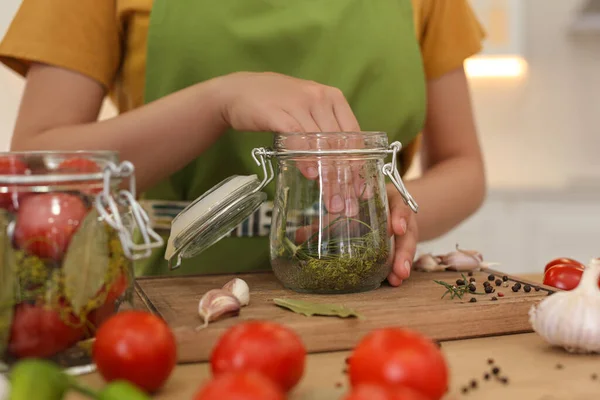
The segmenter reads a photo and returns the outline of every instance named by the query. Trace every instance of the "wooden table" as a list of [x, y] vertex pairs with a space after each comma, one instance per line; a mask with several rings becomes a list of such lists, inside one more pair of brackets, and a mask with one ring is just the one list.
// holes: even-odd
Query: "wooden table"
[[[504, 399], [559, 400], [586, 400], [600, 397], [600, 356], [572, 355], [558, 349], [551, 348], [533, 333], [444, 342], [441, 345], [450, 367], [451, 390], [447, 397], [448, 400], [474, 398], [490, 400]], [[308, 355], [305, 375], [299, 385], [290, 395], [290, 400], [339, 400], [348, 390], [347, 378], [344, 374], [345, 359], [350, 353], [345, 351]], [[191, 399], [198, 387], [210, 377], [209, 366], [205, 363], [178, 366], [163, 389], [153, 398], [182, 400]], [[492, 359], [501, 370], [500, 375], [508, 377], [508, 383], [504, 384], [495, 379], [484, 380], [483, 375], [491, 369], [487, 359]], [[103, 381], [96, 373], [80, 377], [81, 381], [94, 387], [102, 387]], [[476, 379], [478, 389], [471, 389], [464, 395], [462, 389]], [[541, 275], [527, 275], [522, 278], [540, 282]], [[82, 400], [81, 396], [69, 395], [66, 400]]]

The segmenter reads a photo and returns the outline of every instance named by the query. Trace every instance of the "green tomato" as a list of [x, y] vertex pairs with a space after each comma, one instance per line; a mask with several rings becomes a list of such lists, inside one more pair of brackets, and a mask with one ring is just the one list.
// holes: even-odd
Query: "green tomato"
[[124, 400], [122, 399], [131, 400], [150, 400], [150, 397], [137, 387], [130, 383], [126, 381], [122, 380], [118, 380], [110, 383], [101, 390], [98, 397], [98, 400]]
[[10, 400], [62, 400], [69, 387], [69, 379], [56, 364], [48, 361], [37, 359], [25, 359], [17, 363], [12, 369], [10, 373], [10, 381], [11, 385], [10, 396]]

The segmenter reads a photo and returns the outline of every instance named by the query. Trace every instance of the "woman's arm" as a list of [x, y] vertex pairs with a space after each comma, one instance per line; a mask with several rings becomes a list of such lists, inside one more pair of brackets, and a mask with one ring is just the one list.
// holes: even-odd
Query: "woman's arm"
[[419, 205], [419, 212], [416, 216], [419, 230], [419, 241], [433, 239], [449, 231], [476, 211], [484, 201], [486, 189], [484, 165], [474, 120], [468, 84], [463, 68], [459, 68], [444, 75], [436, 80], [428, 82], [427, 94], [428, 98], [427, 117], [423, 133], [422, 176], [405, 184]]
[[409, 277], [418, 242], [435, 238], [449, 231], [477, 210], [483, 202], [485, 195], [485, 178], [483, 161], [475, 127], [467, 81], [463, 69], [461, 68], [445, 74], [438, 79], [428, 82], [428, 95], [427, 116], [423, 134], [422, 164], [423, 172], [421, 177], [405, 183], [408, 190], [420, 207], [416, 216], [405, 204], [394, 186], [390, 183], [388, 188], [392, 225], [392, 229], [395, 235], [395, 251], [393, 269], [388, 278], [391, 285], [396, 286]]
[[136, 179], [139, 187], [143, 189], [183, 167], [216, 140], [224, 127], [224, 122], [218, 115], [216, 104], [211, 100], [215, 89], [210, 82], [192, 87], [145, 106], [109, 120], [96, 122], [105, 93], [104, 88], [97, 82], [81, 74], [57, 67], [42, 65], [33, 65], [29, 72], [10, 149], [15, 151], [34, 150], [118, 150], [122, 158], [133, 162], [136, 167]]
[[48, 65], [35, 65], [30, 68], [11, 146], [11, 150], [117, 150], [122, 158], [131, 161], [136, 167], [137, 190], [142, 191], [179, 170], [212, 145], [227, 127], [245, 131], [306, 132], [334, 130], [359, 130], [358, 124], [344, 96], [338, 89], [308, 81], [273, 73], [235, 73], [200, 83], [108, 120], [96, 122], [105, 92], [104, 88], [93, 79], [72, 71]]

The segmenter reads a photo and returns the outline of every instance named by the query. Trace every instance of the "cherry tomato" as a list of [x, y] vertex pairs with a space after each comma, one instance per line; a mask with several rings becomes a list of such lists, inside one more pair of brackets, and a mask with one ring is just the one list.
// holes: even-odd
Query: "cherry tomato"
[[[78, 157], [66, 159], [57, 166], [57, 172], [74, 174], [83, 173], [94, 173], [101, 172], [100, 166], [95, 162], [89, 159]], [[89, 185], [93, 184], [96, 186], [104, 184], [101, 182], [85, 182], [82, 184], [77, 186], [77, 190], [86, 195], [96, 195], [102, 191], [102, 186], [96, 187], [92, 187]]]
[[75, 157], [75, 158], [66, 159], [58, 165], [57, 171], [61, 172], [82, 173], [93, 173], [101, 171], [100, 167], [94, 161], [84, 158]]
[[274, 400], [284, 400], [285, 396], [279, 387], [269, 379], [257, 372], [248, 370], [246, 371], [237, 371], [225, 373], [213, 378], [213, 379], [199, 389], [193, 398], [193, 400]]
[[84, 326], [78, 318], [72, 314], [68, 316], [66, 323], [59, 312], [39, 305], [23, 303], [16, 306], [12, 323], [8, 349], [10, 353], [19, 358], [32, 357], [49, 357], [69, 348], [83, 338], [85, 334]]
[[544, 271], [545, 272], [551, 267], [555, 265], [563, 264], [570, 265], [577, 267], [581, 269], [585, 269], [585, 265], [576, 260], [569, 258], [557, 258], [553, 260], [552, 260], [546, 264]]
[[344, 397], [343, 400], [430, 400], [430, 399], [418, 391], [405, 387], [398, 387], [392, 388], [368, 384], [361, 384], [352, 388], [351, 392]]
[[175, 337], [168, 325], [160, 318], [148, 312], [138, 311], [124, 311], [115, 314], [103, 323], [96, 333], [96, 337], [92, 350], [92, 356], [100, 373], [107, 382], [122, 379], [130, 382], [149, 393], [156, 391], [164, 385], [176, 365], [177, 359], [177, 347]]
[[62, 258], [67, 248], [72, 236], [87, 213], [87, 209], [82, 201], [78, 196], [62, 193], [45, 193], [29, 196], [23, 199], [18, 212], [14, 235], [16, 245], [27, 252], [43, 259], [51, 259], [57, 261]]
[[[4, 156], [0, 158], [0, 175], [22, 175], [26, 174], [28, 169], [26, 164], [18, 158], [13, 156]], [[8, 209], [12, 210], [16, 208], [23, 194], [17, 194], [15, 188], [10, 188], [15, 191], [12, 193], [0, 193], [0, 208]]]
[[270, 322], [254, 321], [236, 325], [225, 332], [220, 338], [214, 348], [210, 359], [213, 375], [217, 376], [223, 373], [233, 371], [255, 370], [261, 373], [273, 381], [285, 392], [289, 391], [299, 382], [303, 375], [305, 366], [306, 350], [300, 338], [290, 329], [282, 325]]
[[363, 338], [352, 352], [349, 363], [349, 375], [352, 386], [369, 383], [393, 388], [400, 387], [407, 387], [418, 391], [432, 400], [438, 400], [447, 392], [449, 383], [447, 363], [439, 347], [426, 337], [416, 332], [400, 328], [384, 328], [373, 331]]
[[[87, 320], [96, 328], [100, 327], [104, 322], [116, 312], [116, 305], [115, 303], [121, 295], [125, 293], [129, 285], [128, 279], [126, 273], [120, 273], [117, 277], [111, 284], [104, 303], [90, 313]], [[103, 286], [99, 293], [100, 294], [106, 290], [106, 286]]]

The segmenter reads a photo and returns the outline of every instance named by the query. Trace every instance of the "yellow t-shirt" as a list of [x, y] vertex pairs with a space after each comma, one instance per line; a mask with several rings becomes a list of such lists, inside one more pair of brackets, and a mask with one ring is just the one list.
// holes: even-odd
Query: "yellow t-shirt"
[[[41, 62], [74, 70], [98, 81], [106, 88], [121, 113], [143, 105], [147, 36], [152, 0], [60, 0], [48, 5], [32, 0], [24, 0], [0, 45], [0, 61], [21, 75], [25, 75], [30, 62]], [[434, 79], [462, 65], [465, 59], [480, 51], [484, 33], [467, 0], [412, 0], [416, 33], [419, 41], [427, 79]]]

